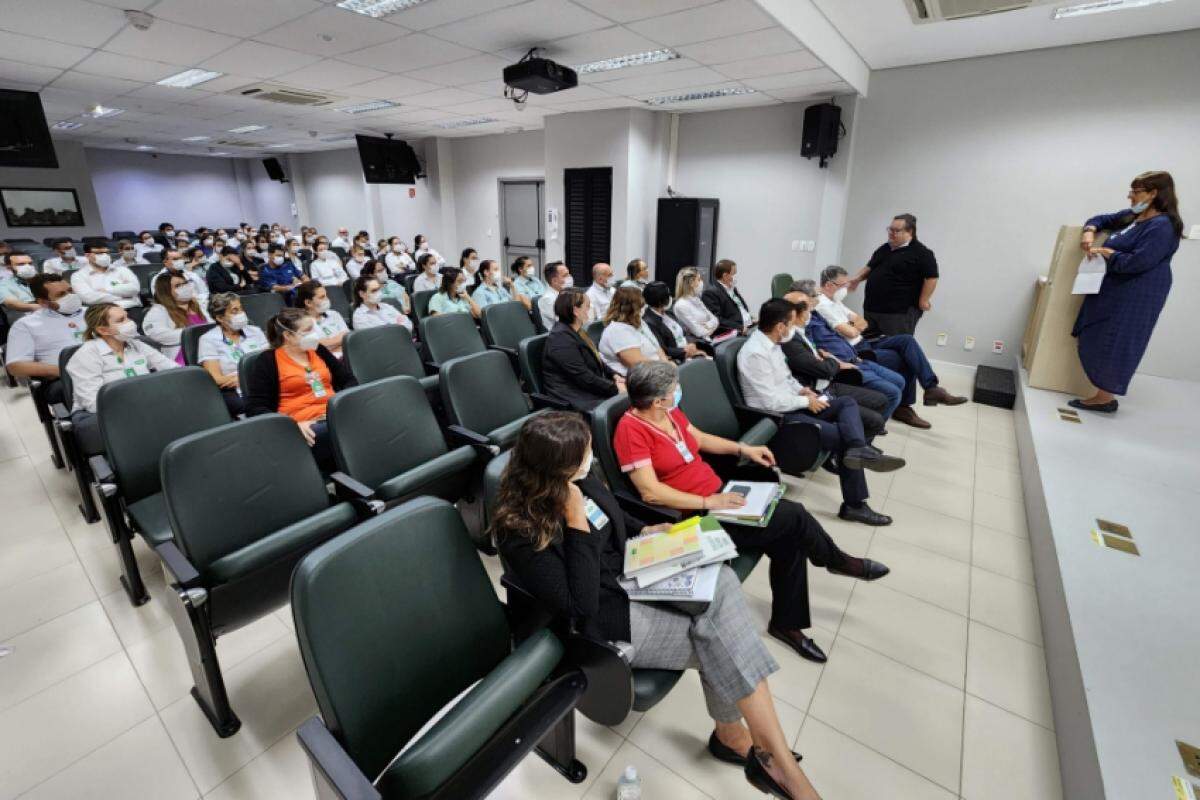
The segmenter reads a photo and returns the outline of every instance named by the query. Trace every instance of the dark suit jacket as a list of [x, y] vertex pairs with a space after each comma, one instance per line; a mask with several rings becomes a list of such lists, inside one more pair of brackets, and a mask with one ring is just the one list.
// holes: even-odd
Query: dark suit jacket
[[[743, 318], [737, 305], [722, 286], [709, 286], [702, 292], [701, 301], [719, 320], [720, 329], [743, 331]], [[745, 304], [744, 299], [738, 290], [734, 288], [733, 293]]]
[[813, 388], [818, 380], [827, 380], [854, 385], [861, 385], [861, 375], [855, 370], [840, 371], [837, 358], [831, 357], [822, 359], [811, 351], [799, 337], [794, 337], [791, 341], [783, 343], [781, 346], [789, 368], [795, 378], [806, 387]]
[[643, 313], [643, 318], [649, 328], [655, 336], [660, 345], [669, 358], [679, 363], [685, 360], [685, 352], [683, 348], [678, 347], [677, 342], [674, 335], [663, 320], [660, 314], [647, 306]]
[[230, 269], [223, 266], [217, 261], [210, 265], [206, 273], [206, 282], [210, 292], [214, 294], [230, 292], [242, 294], [254, 293], [260, 290], [244, 269], [240, 270], [236, 267]]
[[[257, 358], [253, 364], [253, 370], [247, 377], [247, 393], [245, 399], [245, 412], [247, 417], [277, 412], [279, 405], [279, 375], [274, 351], [270, 350], [265, 356]], [[334, 391], [340, 391], [358, 384], [347, 366], [322, 345], [315, 350], [330, 371]]]
[[557, 321], [548, 336], [543, 356], [543, 383], [546, 394], [558, 400], [568, 403], [576, 410], [590, 411], [604, 400], [617, 394], [618, 390], [611, 371], [597, 356], [578, 333], [564, 323]]

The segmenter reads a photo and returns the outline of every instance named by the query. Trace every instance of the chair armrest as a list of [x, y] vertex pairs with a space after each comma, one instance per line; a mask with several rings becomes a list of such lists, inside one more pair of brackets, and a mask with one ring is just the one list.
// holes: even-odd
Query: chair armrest
[[535, 409], [551, 409], [565, 411], [573, 410], [569, 403], [537, 392], [529, 394]]
[[94, 479], [96, 488], [103, 497], [111, 498], [119, 494], [119, 486], [114, 472], [105, 455], [99, 454], [89, 458], [88, 463]]
[[619, 725], [633, 708], [634, 692], [632, 669], [630, 663], [633, 648], [594, 639], [575, 633], [566, 640], [566, 660], [583, 672], [587, 679], [587, 688], [575, 707], [585, 716], [598, 724], [609, 726]]
[[[308, 757], [317, 779], [335, 796], [344, 800], [381, 800], [380, 794], [318, 717], [312, 717], [297, 729], [297, 738]], [[319, 798], [330, 796], [323, 792], [318, 792]]]
[[199, 581], [200, 575], [196, 569], [179, 549], [174, 541], [167, 541], [156, 546], [155, 550], [162, 561], [164, 566], [179, 585], [185, 587], [191, 586]]
[[492, 344], [487, 345], [488, 349], [498, 351], [504, 353], [514, 360], [517, 358], [518, 354], [515, 348]]
[[351, 503], [363, 518], [374, 516], [382, 512], [386, 504], [377, 498], [374, 491], [364, 484], [342, 472], [336, 471], [329, 476], [334, 485], [335, 495], [341, 501]]
[[783, 424], [784, 414], [751, 408], [741, 404], [732, 404], [736, 415], [742, 428], [748, 427], [756, 423], [762, 419], [769, 419], [781, 427]]
[[438, 374], [440, 370], [440, 366], [437, 362], [431, 361], [424, 361], [423, 363], [427, 371], [431, 374]]
[[71, 412], [66, 408], [65, 404], [60, 402], [51, 405], [50, 408], [53, 415], [57, 421], [69, 423]]
[[460, 446], [464, 445], [473, 447], [490, 458], [499, 454], [500, 448], [494, 445], [489, 438], [459, 425], [449, 425], [446, 429], [449, 438], [455, 445]]
[[681, 511], [648, 503], [632, 493], [622, 488], [616, 488], [612, 491], [619, 503], [632, 515], [646, 522], [657, 520], [676, 522], [682, 520], [684, 515]]

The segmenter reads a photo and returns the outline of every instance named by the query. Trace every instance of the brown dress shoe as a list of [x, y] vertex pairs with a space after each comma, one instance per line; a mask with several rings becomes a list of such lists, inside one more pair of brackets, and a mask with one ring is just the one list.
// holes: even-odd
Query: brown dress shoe
[[948, 405], [958, 405], [967, 402], [968, 398], [964, 396], [956, 396], [951, 394], [939, 385], [935, 385], [924, 392], [923, 401], [925, 406]]
[[893, 412], [892, 419], [919, 429], [928, 429], [932, 427], [930, 423], [918, 416], [912, 406], [904, 405], [899, 407]]

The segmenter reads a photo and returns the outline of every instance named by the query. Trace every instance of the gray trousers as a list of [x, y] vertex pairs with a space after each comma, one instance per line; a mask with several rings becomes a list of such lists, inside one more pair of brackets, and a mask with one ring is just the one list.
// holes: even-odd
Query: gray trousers
[[754, 620], [750, 613], [737, 576], [728, 565], [722, 565], [714, 598], [703, 614], [693, 617], [664, 603], [630, 601], [630, 622], [632, 643], [635, 649], [632, 666], [638, 668], [680, 670], [694, 667], [699, 670], [709, 716], [719, 722], [731, 723], [742, 719], [736, 703], [753, 692], [756, 686], [779, 667], [764, 645]]
[[919, 308], [911, 307], [904, 312], [896, 313], [884, 313], [865, 311], [864, 316], [868, 323], [867, 333], [871, 336], [885, 335], [889, 336], [905, 334], [914, 335], [916, 327], [923, 313]]

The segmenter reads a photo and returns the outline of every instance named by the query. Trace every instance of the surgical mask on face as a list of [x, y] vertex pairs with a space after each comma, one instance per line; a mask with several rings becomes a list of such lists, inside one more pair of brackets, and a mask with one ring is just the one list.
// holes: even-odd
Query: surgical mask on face
[[534, 267], [527, 267], [520, 272], [524, 277], [528, 279], [533, 277], [534, 271]]
[[153, 239], [148, 237], [143, 239], [142, 238], [142, 243], [147, 246], [151, 246], [153, 243]]
[[207, 238], [202, 241], [202, 244], [206, 247], [212, 247], [214, 242], [213, 238]]
[[272, 258], [273, 265], [280, 266], [284, 263], [284, 258], [281, 256], [276, 256]]
[[569, 275], [564, 279], [563, 288], [570, 288], [574, 286], [573, 276]]
[[586, 457], [577, 471], [570, 477], [571, 483], [586, 478], [590, 472], [594, 458], [592, 451], [589, 449]]
[[56, 302], [57, 310], [60, 314], [69, 316], [73, 315], [79, 311], [82, 306], [82, 301], [79, 295], [73, 293], [69, 293], [59, 298]]
[[354, 258], [355, 261], [360, 264], [365, 263], [366, 259], [365, 255], [355, 255]]
[[95, 266], [102, 268], [108, 268], [111, 264], [111, 256], [107, 254], [98, 254], [93, 257], [93, 262]]
[[189, 283], [177, 287], [173, 290], [173, 294], [176, 300], [180, 302], [187, 303], [191, 301], [195, 298], [195, 287]]
[[114, 337], [123, 342], [130, 342], [138, 336], [137, 325], [133, 320], [127, 319], [115, 327]]
[[76, 251], [72, 247], [63, 252], [61, 257], [65, 260], [73, 260], [77, 255]]
[[784, 334], [780, 341], [780, 344], [790, 342], [794, 337], [797, 329], [793, 326], [789, 326], [787, 330]]
[[15, 266], [15, 272], [18, 277], [25, 279], [29, 279], [36, 275], [37, 271], [31, 262]]
[[246, 237], [244, 233], [237, 233], [235, 237], [239, 240], [245, 240]]
[[393, 252], [398, 254], [402, 252], [402, 248], [401, 245], [397, 244], [392, 246], [392, 250]]
[[677, 385], [674, 391], [673, 398], [673, 403], [671, 408], [677, 408], [681, 402], [683, 394], [681, 386]]
[[240, 312], [231, 315], [228, 320], [229, 327], [239, 331], [245, 328], [249, 323], [248, 317], [244, 312]]
[[848, 294], [848, 288], [849, 287], [845, 286], [840, 287], [834, 292], [833, 299], [836, 302], [842, 302]]
[[134, 249], [126, 249], [122, 251], [122, 257], [127, 260], [133, 260], [135, 256], [134, 255]]
[[229, 268], [233, 268], [233, 262], [229, 259], [222, 259], [220, 263], [222, 267]]
[[306, 351], [310, 351], [314, 350], [319, 346], [320, 336], [319, 332], [314, 328], [303, 334], [295, 333], [297, 346]]
[[381, 298], [381, 291], [373, 291], [368, 293], [364, 296], [367, 302], [373, 305], [379, 305]]
[[315, 301], [315, 309], [318, 314], [323, 314], [329, 311], [332, 303], [327, 299]]
[[258, 252], [252, 249], [249, 249], [245, 251], [246, 258], [257, 258]]
[[1139, 203], [1135, 203], [1131, 206], [1131, 210], [1136, 214], [1140, 214], [1146, 211], [1150, 206], [1149, 201], [1144, 201]]

